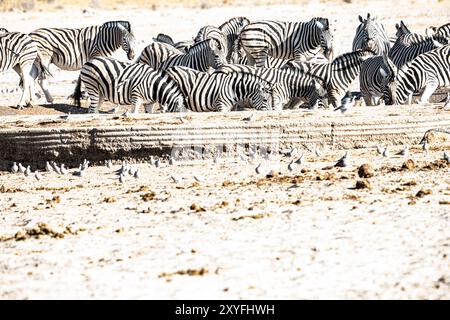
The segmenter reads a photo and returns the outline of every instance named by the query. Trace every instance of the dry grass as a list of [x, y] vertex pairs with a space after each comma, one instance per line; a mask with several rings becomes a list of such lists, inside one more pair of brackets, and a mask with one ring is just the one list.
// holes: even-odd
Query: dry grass
[[[82, 8], [101, 9], [112, 9], [114, 10], [125, 7], [138, 7], [147, 8], [155, 10], [162, 7], [182, 7], [206, 9], [212, 7], [232, 5], [248, 5], [255, 4], [259, 5], [278, 4], [296, 4], [307, 3], [309, 0], [248, 0], [250, 1], [242, 0], [0, 0], [0, 11], [46, 11], [61, 10], [69, 6]], [[346, 2], [342, 0], [326, 0], [326, 2]], [[324, 2], [324, 0], [319, 1]]]

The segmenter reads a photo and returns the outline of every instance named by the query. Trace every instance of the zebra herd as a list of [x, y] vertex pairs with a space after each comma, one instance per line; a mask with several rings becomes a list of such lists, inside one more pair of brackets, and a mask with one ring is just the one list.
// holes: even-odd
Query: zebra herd
[[41, 28], [27, 34], [0, 29], [0, 71], [15, 70], [21, 78], [22, 96], [18, 104], [19, 109], [30, 105], [36, 95], [35, 82], [39, 84], [48, 103], [54, 103], [48, 84], [50, 63], [64, 70], [81, 70], [74, 92], [72, 96], [79, 107], [83, 96], [82, 85], [90, 100], [88, 113], [98, 113], [103, 100], [122, 105], [132, 105], [136, 113], [143, 104], [146, 112], [153, 112], [153, 104], [158, 103], [160, 112], [207, 111], [229, 111], [244, 107], [259, 110], [277, 110], [297, 108], [303, 106], [313, 109], [331, 106], [338, 108], [342, 98], [347, 95], [350, 85], [359, 77], [360, 91], [366, 105], [411, 103], [413, 93], [423, 92], [418, 103], [426, 103], [437, 88], [450, 86], [450, 24], [427, 28], [424, 35], [411, 32], [403, 21], [396, 25], [396, 37], [389, 37], [384, 26], [368, 13], [366, 19], [360, 16], [351, 51], [334, 57], [333, 36], [328, 18], [316, 17], [304, 22], [252, 21], [245, 17], [235, 17], [218, 26], [203, 26], [192, 40], [175, 42], [169, 35], [158, 34], [133, 63], [120, 61], [109, 57], [121, 47], [130, 61], [135, 58], [135, 39], [129, 21], [111, 21], [103, 24], [79, 29], [57, 28]]

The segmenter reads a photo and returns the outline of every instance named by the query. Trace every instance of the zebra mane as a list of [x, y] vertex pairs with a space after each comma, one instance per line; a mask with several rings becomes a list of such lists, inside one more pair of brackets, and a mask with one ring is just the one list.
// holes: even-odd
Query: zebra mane
[[445, 45], [449, 43], [448, 39], [446, 37], [438, 35], [432, 36], [434, 37], [423, 36], [419, 34], [413, 33], [409, 33], [411, 34], [404, 34], [397, 38], [395, 45], [400, 45], [408, 47], [421, 46], [429, 43], [434, 41], [438, 42], [443, 45]]
[[111, 27], [109, 28], [117, 27], [121, 27], [125, 28], [128, 32], [128, 33], [132, 34], [131, 27], [131, 26], [130, 22], [126, 21], [110, 21], [103, 24], [102, 27]]
[[168, 35], [161, 33], [160, 33], [155, 37], [153, 39], [154, 41], [159, 42], [165, 43], [174, 46], [175, 44], [172, 38]]
[[0, 28], [0, 35], [3, 35], [9, 33], [9, 31], [5, 28]]
[[343, 63], [347, 61], [349, 59], [347, 58], [356, 57], [354, 56], [359, 57], [366, 54], [371, 54], [374, 56], [377, 54], [373, 51], [369, 49], [361, 49], [352, 52], [348, 52], [340, 55], [335, 58], [330, 64], [334, 65]]
[[200, 52], [207, 46], [208, 46], [210, 41], [217, 41], [214, 39], [205, 39], [205, 40], [195, 43], [189, 47], [187, 49], [186, 54], [197, 54], [195, 53]]
[[234, 17], [228, 20], [218, 27], [221, 31], [226, 31], [227, 35], [231, 31], [232, 33], [236, 33], [246, 25], [250, 23], [249, 19], [245, 17]]
[[211, 29], [216, 30], [222, 34], [223, 34], [221, 30], [220, 29], [213, 26], [208, 25], [203, 27], [198, 31], [198, 32], [195, 38], [194, 37], [194, 42], [199, 42], [205, 40], [206, 33], [211, 30]]

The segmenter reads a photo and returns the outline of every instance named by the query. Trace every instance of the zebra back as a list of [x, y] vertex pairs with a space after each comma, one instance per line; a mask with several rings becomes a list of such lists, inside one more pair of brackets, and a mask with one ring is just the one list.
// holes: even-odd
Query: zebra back
[[352, 46], [352, 50], [355, 51], [359, 49], [370, 49], [378, 55], [382, 54], [389, 51], [390, 47], [390, 41], [388, 36], [383, 25], [376, 20], [376, 17], [371, 17], [369, 12], [366, 19], [363, 19], [360, 15], [359, 18], [360, 23], [358, 26], [354, 37]]
[[35, 43], [30, 36], [22, 33], [16, 32], [10, 32], [3, 34], [0, 38], [0, 73], [11, 69], [18, 65], [22, 66], [27, 65], [32, 65], [36, 59], [38, 54], [37, 47]]

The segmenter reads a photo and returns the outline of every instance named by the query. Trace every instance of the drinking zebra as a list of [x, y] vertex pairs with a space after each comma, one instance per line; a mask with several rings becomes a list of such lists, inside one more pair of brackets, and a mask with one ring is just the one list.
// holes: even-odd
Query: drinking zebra
[[183, 66], [204, 72], [208, 71], [212, 68], [215, 69], [226, 62], [226, 58], [224, 48], [214, 39], [208, 39], [197, 43], [190, 47], [186, 53], [171, 56], [161, 64], [160, 69], [163, 70], [173, 66]]
[[314, 18], [307, 22], [260, 21], [251, 23], [244, 27], [239, 37], [240, 44], [246, 53], [250, 64], [258, 67], [262, 67], [266, 66], [267, 56], [284, 59], [294, 59], [297, 61], [305, 60], [314, 56], [322, 50], [326, 58], [330, 58], [332, 51], [332, 42], [333, 38], [329, 26], [328, 18]]
[[363, 61], [374, 56], [374, 52], [370, 50], [358, 50], [353, 52], [343, 54], [337, 57], [331, 63], [317, 64], [306, 64], [295, 61], [289, 62], [284, 68], [298, 69], [322, 79], [327, 90], [328, 96], [328, 102], [335, 108], [337, 108], [339, 103], [353, 81], [358, 77]]
[[137, 113], [141, 104], [148, 104], [159, 103], [163, 111], [173, 112], [178, 111], [185, 111], [185, 106], [184, 97], [181, 92], [176, 83], [168, 77], [144, 64], [133, 64], [121, 62], [111, 58], [99, 57], [91, 60], [82, 67], [74, 93], [72, 96], [76, 104], [80, 107], [81, 91], [81, 83], [84, 83], [85, 87], [90, 99], [90, 104], [88, 110], [89, 113], [98, 113], [99, 107], [103, 101], [107, 101], [117, 104], [134, 106], [133, 112]]
[[390, 41], [388, 36], [383, 25], [377, 21], [376, 17], [371, 17], [368, 12], [366, 20], [359, 16], [360, 25], [359, 23], [354, 37], [352, 46], [352, 50], [355, 51], [359, 49], [370, 49], [376, 53], [374, 54], [380, 55], [389, 51], [390, 47]]
[[[34, 84], [33, 75], [36, 77], [40, 76], [36, 69], [32, 69], [35, 62], [40, 64], [42, 62], [38, 57], [38, 52], [36, 44], [31, 37], [25, 34], [17, 32], [7, 32], [9, 31], [1, 27], [0, 34], [0, 72], [5, 72], [12, 69], [18, 74], [21, 79], [21, 84], [23, 92], [17, 107], [21, 109], [29, 105], [34, 97]], [[42, 67], [38, 69], [43, 72], [47, 72], [47, 69]]]
[[170, 57], [180, 55], [184, 53], [171, 45], [161, 42], [154, 42], [143, 49], [142, 53], [140, 55], [136, 61], [136, 63], [143, 63], [148, 65], [154, 69], [159, 69], [164, 62]]
[[[30, 37], [37, 43], [38, 51], [41, 57], [42, 63], [48, 70], [50, 63], [54, 64], [63, 70], [71, 70], [73, 71], [81, 69], [84, 64], [95, 57], [102, 56], [109, 56], [121, 47], [127, 54], [129, 60], [134, 59], [134, 37], [131, 28], [130, 23], [126, 21], [109, 21], [100, 26], [92, 26], [79, 29], [59, 28], [44, 28], [38, 29], [30, 33]], [[47, 102], [53, 103], [53, 99], [48, 89], [47, 77], [43, 77], [39, 83], [46, 97]]]
[[269, 83], [258, 77], [252, 74], [239, 72], [228, 74], [217, 72], [210, 74], [184, 67], [171, 67], [165, 71], [169, 76], [177, 82], [187, 101], [187, 106], [190, 110], [199, 112], [210, 111], [228, 112], [237, 106], [243, 106], [255, 108], [257, 110], [271, 110], [272, 92], [272, 87]]
[[253, 74], [272, 84], [274, 87], [275, 94], [273, 96], [273, 110], [281, 110], [289, 106], [293, 103], [299, 100], [307, 102], [308, 106], [312, 109], [324, 106], [322, 100], [326, 94], [326, 90], [323, 86], [323, 81], [320, 79], [310, 75], [301, 72], [297, 70], [283, 70], [271, 68], [256, 68], [244, 65], [225, 65], [217, 69], [215, 73], [232, 73], [241, 72]]
[[387, 83], [386, 99], [388, 104], [404, 104], [413, 93], [425, 88], [425, 89], [418, 103], [424, 104], [428, 103], [429, 98], [438, 87], [450, 87], [450, 44], [422, 54], [404, 65], [397, 71], [395, 66], [390, 66], [388, 76], [390, 80]]

